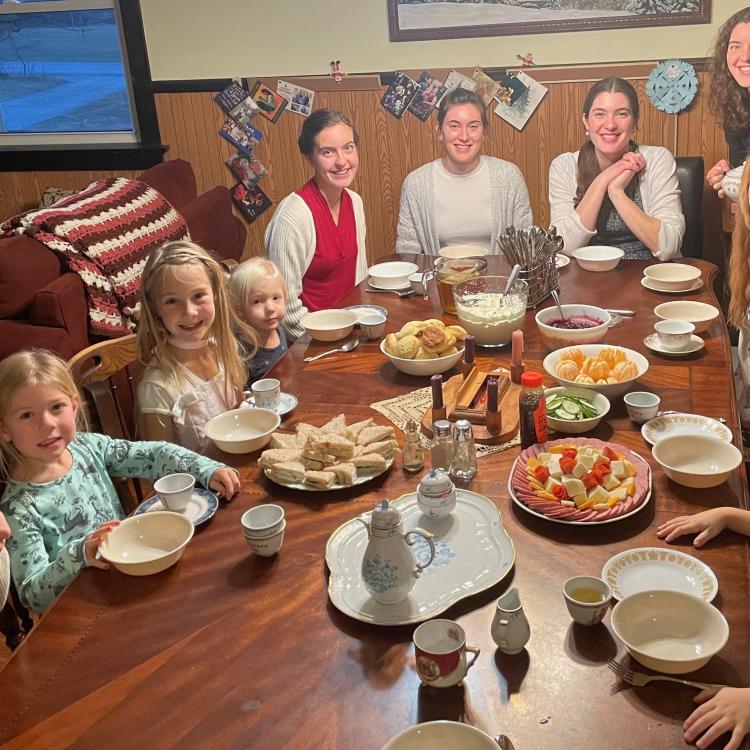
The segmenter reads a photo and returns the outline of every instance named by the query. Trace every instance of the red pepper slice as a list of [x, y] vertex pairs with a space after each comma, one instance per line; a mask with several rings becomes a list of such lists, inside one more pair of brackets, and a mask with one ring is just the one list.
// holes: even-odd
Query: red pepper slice
[[599, 461], [595, 464], [594, 468], [602, 477], [607, 475], [611, 473], [611, 467], [609, 463], [605, 461]]
[[549, 476], [549, 469], [545, 466], [537, 466], [533, 471], [535, 477], [540, 483], [545, 484]]
[[569, 498], [568, 493], [562, 485], [557, 485], [552, 488], [552, 494], [559, 500], [565, 500]]
[[593, 470], [585, 473], [581, 478], [585, 488], [588, 490], [594, 489], [599, 483], [599, 476]]
[[576, 459], [578, 451], [576, 448], [565, 448], [562, 454], [564, 458]]
[[618, 454], [616, 453], [607, 446], [606, 445], [601, 454], [610, 460], [610, 461], [614, 460], [618, 460], [619, 458]]
[[560, 467], [564, 474], [572, 474], [574, 468], [577, 462], [574, 458], [563, 457], [559, 463]]

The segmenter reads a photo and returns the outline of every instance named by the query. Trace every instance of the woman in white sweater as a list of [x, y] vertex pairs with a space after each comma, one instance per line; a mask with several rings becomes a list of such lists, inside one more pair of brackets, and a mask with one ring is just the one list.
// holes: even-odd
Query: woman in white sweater
[[329, 109], [320, 109], [311, 113], [303, 125], [298, 141], [300, 151], [314, 170], [314, 175], [307, 184], [281, 201], [266, 230], [265, 241], [268, 258], [277, 265], [287, 284], [287, 312], [282, 325], [289, 338], [296, 338], [305, 332], [299, 323], [308, 312], [333, 307], [344, 295], [365, 278], [367, 271], [365, 240], [366, 231], [363, 204], [359, 195], [348, 189], [358, 170], [357, 134], [350, 120], [342, 113]]
[[669, 260], [679, 255], [685, 229], [674, 159], [667, 149], [659, 147], [637, 146], [633, 140], [639, 117], [639, 106], [636, 92], [627, 81], [616, 77], [598, 81], [589, 91], [584, 102], [582, 120], [589, 140], [579, 152], [562, 154], [551, 162], [549, 174], [549, 194], [551, 221], [564, 241], [564, 252], [568, 254], [588, 244], [617, 246], [624, 250], [625, 258]]
[[450, 244], [467, 244], [480, 246], [491, 252], [496, 252], [496, 239], [510, 224], [522, 229], [532, 224], [532, 216], [527, 189], [521, 172], [515, 165], [499, 159], [482, 155], [481, 150], [487, 123], [484, 101], [474, 92], [460, 88], [447, 93], [440, 102], [437, 119], [437, 135], [445, 150], [442, 158], [421, 167], [407, 175], [402, 188], [396, 247], [396, 252], [437, 255], [440, 248]]

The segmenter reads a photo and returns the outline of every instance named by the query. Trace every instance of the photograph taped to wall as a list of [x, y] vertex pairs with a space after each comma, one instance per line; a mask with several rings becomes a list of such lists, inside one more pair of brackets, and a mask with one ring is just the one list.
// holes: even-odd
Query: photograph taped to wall
[[711, 17], [711, 0], [578, 0], [574, 2], [567, 0], [444, 0], [438, 2], [421, 0], [387, 0], [390, 42], [525, 34], [539, 34], [564, 31], [608, 29], [617, 29], [644, 26], [667, 26], [710, 23]]
[[487, 107], [491, 103], [495, 95], [498, 91], [500, 87], [499, 83], [486, 74], [481, 68], [475, 68], [472, 74], [472, 78], [476, 84], [476, 92], [482, 99]]
[[237, 179], [248, 188], [255, 184], [266, 175], [267, 171], [264, 165], [254, 156], [247, 156], [238, 152], [225, 161], [230, 170]]
[[476, 82], [471, 78], [462, 74], [454, 69], [451, 69], [445, 81], [444, 85], [447, 93], [460, 87], [465, 89], [474, 91], [476, 88]]
[[250, 95], [260, 109], [261, 114], [273, 123], [277, 122], [283, 111], [287, 106], [288, 102], [285, 98], [274, 91], [261, 81], [257, 80], [250, 91]]
[[419, 87], [418, 83], [400, 71], [397, 71], [391, 84], [381, 100], [381, 105], [398, 118], [402, 117], [417, 94]]
[[312, 111], [315, 92], [311, 90], [291, 83], [283, 80], [278, 80], [277, 85], [277, 93], [287, 100], [290, 111], [296, 112], [306, 118]]
[[500, 81], [499, 86], [494, 98], [498, 103], [502, 103], [510, 107], [528, 90], [528, 86], [524, 84], [518, 76], [514, 74], [508, 74]]
[[226, 140], [236, 147], [239, 151], [247, 156], [251, 156], [253, 150], [257, 144], [263, 137], [262, 133], [254, 128], [251, 128], [254, 134], [250, 134], [246, 130], [239, 127], [236, 123], [231, 120], [226, 120], [219, 133]]
[[244, 89], [240, 83], [236, 81], [232, 81], [227, 87], [214, 97], [215, 100], [224, 111], [228, 114], [243, 101], [249, 97], [249, 93]]
[[446, 90], [446, 88], [440, 80], [434, 77], [427, 71], [422, 71], [417, 81], [419, 88], [414, 98], [409, 106], [409, 111], [423, 121], [427, 120]]
[[548, 89], [520, 70], [515, 76], [526, 89], [521, 96], [516, 98], [512, 105], [500, 102], [494, 110], [496, 114], [518, 130], [522, 130], [546, 94]]
[[256, 116], [260, 111], [257, 105], [248, 94], [246, 98], [230, 111], [230, 117], [244, 130], [254, 137], [253, 131], [255, 131], [251, 124], [252, 118]]
[[256, 184], [248, 187], [240, 183], [236, 183], [231, 190], [231, 195], [234, 203], [245, 218], [251, 223], [273, 204], [270, 199]]

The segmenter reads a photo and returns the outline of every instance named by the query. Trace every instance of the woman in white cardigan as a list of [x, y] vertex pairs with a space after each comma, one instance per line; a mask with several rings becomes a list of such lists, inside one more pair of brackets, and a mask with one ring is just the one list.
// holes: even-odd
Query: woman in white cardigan
[[579, 152], [562, 154], [552, 161], [549, 172], [549, 194], [551, 221], [564, 241], [564, 252], [568, 254], [585, 245], [614, 245], [624, 250], [625, 258], [669, 260], [679, 255], [685, 229], [674, 159], [667, 149], [651, 146], [637, 146], [633, 139], [639, 116], [637, 93], [627, 81], [617, 78], [609, 78], [598, 82], [589, 91], [584, 102], [582, 119], [589, 140]]
[[303, 125], [298, 141], [300, 151], [314, 170], [314, 175], [307, 184], [281, 201], [265, 231], [265, 242], [268, 258], [276, 264], [285, 280], [288, 293], [283, 327], [289, 338], [296, 338], [305, 332], [299, 323], [308, 312], [332, 307], [348, 292], [364, 279], [367, 273], [367, 262], [365, 246], [366, 227], [362, 200], [358, 194], [348, 189], [358, 171], [357, 134], [350, 120], [342, 113], [329, 109], [320, 109], [312, 112]]
[[527, 188], [520, 170], [513, 164], [481, 153], [487, 121], [484, 101], [474, 92], [460, 88], [447, 93], [440, 102], [437, 118], [437, 137], [446, 150], [442, 158], [421, 167], [407, 175], [402, 188], [396, 247], [396, 252], [437, 255], [440, 248], [450, 244], [467, 244], [480, 246], [489, 252], [497, 252], [496, 239], [509, 225], [524, 229], [533, 223]]

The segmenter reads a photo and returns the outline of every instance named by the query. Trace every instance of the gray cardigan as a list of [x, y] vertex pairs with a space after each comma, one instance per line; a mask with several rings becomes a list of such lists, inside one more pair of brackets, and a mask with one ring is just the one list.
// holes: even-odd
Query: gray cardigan
[[[435, 224], [435, 202], [433, 174], [439, 160], [427, 164], [408, 174], [403, 183], [395, 253], [422, 253], [436, 257], [441, 246]], [[490, 193], [493, 227], [491, 242], [492, 254], [497, 252], [496, 237], [512, 224], [517, 228], [527, 228], [532, 225], [533, 219], [526, 185], [520, 170], [513, 164], [494, 157], [482, 156], [489, 169]]]

